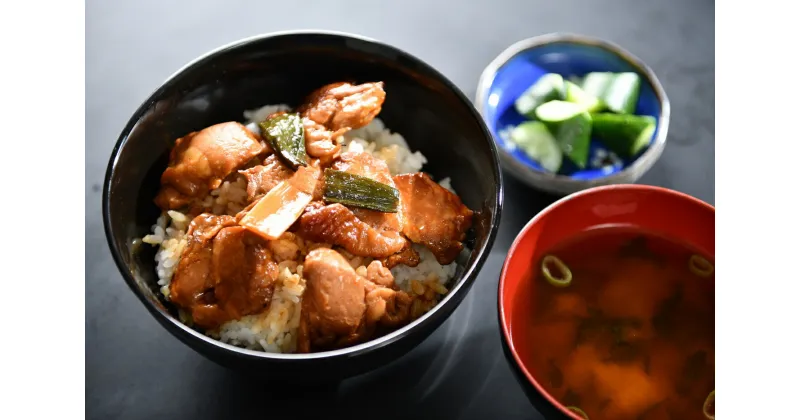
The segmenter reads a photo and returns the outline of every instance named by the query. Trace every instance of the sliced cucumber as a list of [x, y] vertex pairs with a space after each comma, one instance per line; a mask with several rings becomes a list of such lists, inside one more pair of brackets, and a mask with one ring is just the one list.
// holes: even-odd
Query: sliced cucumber
[[585, 168], [588, 160], [590, 138], [592, 129], [592, 119], [589, 113], [578, 104], [562, 101], [550, 101], [536, 108], [536, 117], [543, 122], [554, 136], [560, 148], [567, 157], [580, 168]]
[[585, 76], [580, 86], [586, 92], [596, 97], [601, 98], [616, 75], [616, 73], [606, 72], [592, 72]]
[[564, 99], [565, 95], [564, 81], [562, 76], [554, 73], [548, 73], [541, 77], [518, 98], [515, 102], [515, 107], [518, 113], [532, 120], [535, 115], [535, 110], [538, 106], [551, 100]]
[[586, 75], [581, 86], [584, 91], [588, 94], [596, 97], [605, 104], [608, 109], [616, 113], [627, 114], [634, 114], [639, 95], [641, 82], [640, 78], [636, 73], [630, 72], [617, 73], [605, 72], [594, 72]]
[[648, 146], [656, 128], [656, 121], [654, 117], [650, 116], [628, 115], [606, 113], [592, 114], [593, 125], [592, 131], [595, 136], [605, 144], [608, 148], [624, 158], [631, 158]]
[[543, 123], [538, 121], [528, 121], [519, 125], [511, 132], [510, 136], [511, 140], [527, 154], [531, 159], [535, 160], [546, 170], [555, 174], [560, 169], [563, 157], [562, 152], [554, 137]]
[[587, 111], [592, 112], [597, 112], [603, 110], [605, 107], [603, 103], [596, 97], [587, 93], [576, 84], [567, 80], [565, 83], [566, 101], [577, 104]]

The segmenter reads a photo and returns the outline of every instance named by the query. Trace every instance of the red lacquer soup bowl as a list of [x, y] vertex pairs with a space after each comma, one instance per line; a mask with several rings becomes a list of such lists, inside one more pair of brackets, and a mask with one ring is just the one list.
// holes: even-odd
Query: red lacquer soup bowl
[[533, 374], [530, 366], [526, 366], [523, 355], [537, 352], [537, 343], [526, 332], [525, 323], [531, 319], [518, 316], [532, 310], [537, 290], [543, 283], [534, 281], [534, 271], [545, 252], [563, 241], [592, 229], [607, 226], [621, 226], [630, 227], [679, 241], [713, 258], [715, 250], [715, 207], [692, 197], [669, 189], [640, 185], [615, 185], [588, 189], [568, 196], [554, 203], [531, 219], [516, 238], [506, 258], [500, 277], [498, 295], [499, 317], [505, 354], [523, 388], [536, 409], [547, 418], [565, 418], [582, 419], [550, 395]]

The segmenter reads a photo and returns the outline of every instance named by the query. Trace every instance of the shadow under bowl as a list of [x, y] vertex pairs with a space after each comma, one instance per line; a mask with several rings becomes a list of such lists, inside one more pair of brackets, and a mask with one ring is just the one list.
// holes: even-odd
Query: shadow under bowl
[[[430, 66], [407, 53], [380, 42], [351, 35], [329, 32], [288, 32], [256, 36], [229, 44], [202, 56], [175, 73], [138, 108], [121, 133], [111, 155], [103, 189], [103, 219], [109, 247], [124, 280], [154, 318], [173, 335], [199, 353], [224, 366], [276, 379], [310, 381], [334, 381], [382, 366], [410, 351], [448, 318], [464, 298], [485, 261], [498, 230], [503, 193], [497, 150], [480, 116], [456, 86]], [[423, 169], [438, 179], [448, 176], [465, 204], [475, 212], [473, 228], [466, 244], [471, 252], [462, 254], [449, 292], [436, 307], [407, 326], [363, 344], [334, 351], [306, 354], [276, 354], [244, 349], [217, 341], [179, 322], [175, 308], [158, 293], [153, 247], [133, 242], [147, 234], [161, 212], [153, 202], [175, 138], [223, 121], [243, 121], [243, 111], [281, 102], [296, 107], [311, 91], [325, 84], [345, 80], [357, 82], [385, 81], [386, 101], [379, 116], [390, 130], [403, 134], [412, 149], [421, 151], [429, 160]]]
[[[661, 155], [666, 144], [670, 112], [669, 100], [654, 72], [642, 61], [616, 44], [580, 35], [555, 33], [534, 37], [517, 42], [504, 51], [487, 66], [480, 78], [474, 103], [483, 117], [497, 144], [503, 168], [531, 187], [556, 194], [567, 194], [597, 186], [628, 183], [633, 183], [652, 167]], [[640, 94], [634, 114], [653, 116], [656, 120], [656, 129], [647, 148], [630, 159], [623, 160], [621, 165], [579, 169], [566, 158], [561, 171], [557, 174], [547, 172], [534, 160], [508, 140], [506, 134], [508, 130], [526, 120], [514, 107], [515, 100], [542, 76], [548, 73], [556, 73], [566, 78], [583, 76], [590, 72], [636, 72], [641, 78]], [[590, 144], [590, 159], [598, 149], [605, 149], [601, 142], [593, 138]]]

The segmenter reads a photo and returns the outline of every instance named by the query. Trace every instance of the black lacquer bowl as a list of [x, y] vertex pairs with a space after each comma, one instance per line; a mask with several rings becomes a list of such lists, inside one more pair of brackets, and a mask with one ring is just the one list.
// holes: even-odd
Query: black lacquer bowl
[[[498, 155], [490, 134], [476, 110], [456, 86], [433, 68], [407, 53], [377, 41], [344, 34], [324, 32], [293, 32], [256, 36], [217, 49], [195, 60], [173, 75], [136, 110], [119, 137], [111, 155], [103, 191], [103, 215], [107, 239], [116, 264], [129, 287], [164, 328], [190, 347], [221, 365], [256, 374], [268, 374], [269, 378], [335, 380], [362, 373], [388, 363], [411, 350], [444, 322], [464, 299], [488, 255], [498, 229], [503, 195]], [[147, 234], [160, 212], [153, 202], [173, 141], [190, 132], [224, 121], [242, 121], [242, 111], [268, 104], [284, 103], [295, 106], [311, 91], [327, 83], [342, 80], [358, 82], [384, 81], [387, 95], [380, 117], [390, 129], [403, 135], [413, 150], [420, 150], [429, 160], [424, 169], [437, 179], [448, 176], [465, 204], [475, 211], [474, 226], [467, 244], [472, 253], [458, 260], [459, 268], [449, 292], [435, 308], [405, 327], [363, 344], [335, 351], [307, 354], [273, 354], [243, 349], [219, 342], [181, 323], [174, 308], [159, 296], [153, 258], [155, 251], [151, 246], [133, 246], [133, 240]]]

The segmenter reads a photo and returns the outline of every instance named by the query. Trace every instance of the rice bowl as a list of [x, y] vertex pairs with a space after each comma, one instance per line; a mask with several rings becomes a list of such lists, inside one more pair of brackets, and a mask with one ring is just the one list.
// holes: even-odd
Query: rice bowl
[[[161, 328], [199, 354], [223, 366], [248, 374], [268, 374], [271, 380], [292, 381], [299, 376], [315, 382], [338, 380], [377, 368], [411, 351], [451, 316], [467, 296], [489, 254], [498, 230], [503, 194], [497, 151], [485, 125], [465, 95], [446, 77], [416, 57], [384, 43], [352, 35], [321, 31], [263, 34], [229, 44], [201, 56], [172, 75], [131, 114], [111, 151], [102, 191], [103, 222], [109, 249], [123, 281]], [[391, 99], [380, 117], [393, 131], [401, 132], [414, 150], [419, 150], [429, 161], [424, 168], [439, 180], [448, 176], [468, 207], [477, 210], [468, 245], [472, 252], [459, 255], [457, 273], [437, 306], [409, 324], [365, 343], [337, 350], [306, 354], [289, 354], [250, 350], [221, 342], [179, 321], [179, 312], [159, 293], [154, 247], [136, 240], [149, 234], [160, 213], [152, 201], [165, 160], [175, 138], [218, 121], [242, 121], [242, 110], [255, 109], [266, 103], [293, 103], [312, 89], [334, 79], [391, 80]]]

